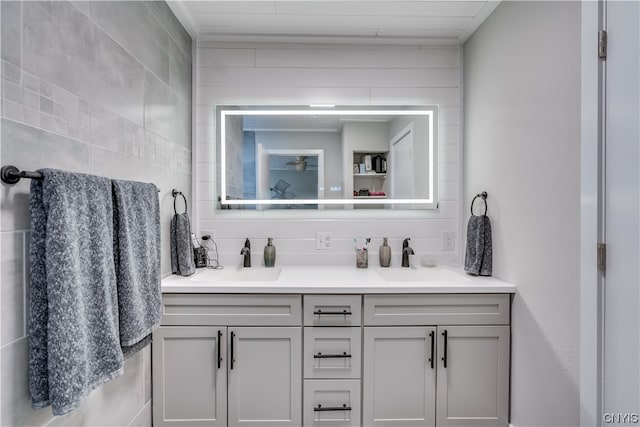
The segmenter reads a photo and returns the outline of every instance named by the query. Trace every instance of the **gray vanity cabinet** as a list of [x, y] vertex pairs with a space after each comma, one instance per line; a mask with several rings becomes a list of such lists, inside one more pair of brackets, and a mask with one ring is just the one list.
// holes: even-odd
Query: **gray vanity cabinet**
[[510, 332], [508, 326], [442, 326], [438, 328], [438, 348], [436, 426], [472, 427], [479, 426], [491, 427], [508, 425]]
[[509, 295], [500, 294], [444, 295], [382, 295], [364, 296], [363, 403], [363, 426], [432, 426], [443, 427], [508, 426], [510, 354], [510, 323]]
[[249, 426], [300, 426], [302, 422], [300, 409], [302, 404], [302, 328], [284, 327], [239, 327], [229, 329], [228, 413], [228, 427]]
[[[153, 350], [152, 354], [153, 374], [153, 418], [155, 426], [206, 426], [221, 427], [227, 425], [227, 396], [226, 333], [226, 327], [172, 326], [158, 328], [153, 335]], [[217, 363], [218, 354], [222, 355], [221, 360]]]
[[435, 425], [436, 374], [435, 363], [435, 338], [436, 328], [430, 327], [364, 327], [363, 401], [363, 417], [365, 426], [401, 426], [414, 427]]
[[152, 362], [153, 366], [153, 426], [193, 426], [228, 427], [288, 426], [297, 427], [302, 424], [302, 304], [300, 295], [225, 295], [203, 294], [164, 294], [163, 299], [163, 315], [160, 326], [153, 334]]

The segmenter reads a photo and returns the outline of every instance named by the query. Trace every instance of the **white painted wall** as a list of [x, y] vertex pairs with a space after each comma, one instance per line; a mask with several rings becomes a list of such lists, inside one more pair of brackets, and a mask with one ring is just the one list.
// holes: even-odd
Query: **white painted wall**
[[464, 177], [465, 201], [484, 189], [488, 192], [489, 213], [493, 228], [493, 271], [495, 276], [519, 287], [512, 306], [512, 354], [511, 423], [516, 426], [579, 426], [579, 270], [580, 220], [580, 2], [503, 2], [464, 46], [465, 162]]
[[[393, 251], [392, 263], [399, 264], [402, 238], [411, 237], [412, 246], [418, 255], [429, 255], [445, 265], [459, 261], [459, 244], [455, 251], [442, 251], [442, 231], [458, 231], [460, 182], [459, 175], [459, 47], [453, 47], [338, 45], [254, 44], [227, 44], [200, 42], [197, 50], [196, 107], [197, 141], [194, 165], [196, 201], [196, 231], [215, 231], [222, 262], [226, 264], [240, 264], [239, 250], [247, 236], [252, 239], [253, 247], [259, 249], [265, 244], [267, 235], [274, 237], [278, 252], [278, 264], [349, 264], [353, 262], [353, 238], [371, 237], [376, 252], [384, 236], [388, 237]], [[321, 103], [352, 105], [401, 105], [440, 104], [440, 180], [441, 194], [439, 211], [424, 212], [408, 218], [380, 221], [364, 210], [359, 210], [356, 217], [345, 217], [354, 213], [343, 210], [333, 210], [335, 217], [318, 219], [299, 211], [275, 213], [289, 216], [275, 219], [272, 211], [261, 211], [262, 218], [241, 216], [247, 212], [215, 212], [215, 105], [258, 104], [308, 105]], [[333, 249], [329, 251], [316, 251], [315, 246], [315, 231], [333, 232]], [[261, 250], [254, 250], [254, 265], [261, 264]]]

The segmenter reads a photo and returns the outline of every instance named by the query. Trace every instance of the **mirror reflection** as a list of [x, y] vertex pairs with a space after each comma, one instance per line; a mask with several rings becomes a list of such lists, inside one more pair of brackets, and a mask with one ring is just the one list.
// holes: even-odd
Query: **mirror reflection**
[[434, 209], [437, 205], [437, 106], [328, 107], [218, 106], [217, 113], [219, 128], [218, 143], [220, 163], [218, 197], [222, 209]]

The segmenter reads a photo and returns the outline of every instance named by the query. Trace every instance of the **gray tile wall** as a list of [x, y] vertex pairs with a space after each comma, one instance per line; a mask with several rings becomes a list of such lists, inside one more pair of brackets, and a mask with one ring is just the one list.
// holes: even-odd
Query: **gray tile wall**
[[[168, 231], [172, 208], [171, 188], [178, 188], [191, 198], [191, 39], [164, 2], [45, 1], [23, 2], [1, 1], [0, 6], [1, 43], [1, 77], [0, 162], [26, 170], [51, 167], [117, 178], [153, 182], [161, 189], [162, 239], [162, 274], [170, 274]], [[28, 268], [29, 226], [28, 202], [29, 180], [24, 180], [14, 186], [0, 185], [0, 425], [7, 426], [151, 426], [151, 358], [149, 347], [127, 361], [122, 376], [94, 391], [80, 408], [62, 417], [53, 417], [49, 409], [31, 410], [27, 382], [29, 272]]]

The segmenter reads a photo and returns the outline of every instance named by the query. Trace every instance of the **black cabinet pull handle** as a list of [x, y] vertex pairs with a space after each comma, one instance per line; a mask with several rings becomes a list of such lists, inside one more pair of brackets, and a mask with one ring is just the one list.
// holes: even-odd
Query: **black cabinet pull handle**
[[431, 341], [430, 358], [427, 360], [431, 363], [430, 364], [431, 369], [434, 369], [434, 360], [435, 340], [435, 334], [432, 330], [429, 334]]
[[221, 350], [222, 342], [221, 344], [222, 335], [222, 331], [218, 329], [217, 335], [218, 339], [217, 346], [217, 368], [220, 369], [222, 360], [221, 354]]
[[317, 412], [339, 411], [350, 411], [353, 409], [345, 404], [344, 403], [342, 407], [322, 407], [321, 404], [318, 404], [317, 407], [314, 407], [314, 411]]
[[323, 315], [342, 315], [346, 316], [348, 315], [352, 315], [352, 312], [350, 311], [345, 310], [341, 311], [328, 311], [316, 310], [315, 312], [314, 310], [314, 315], [320, 316]]
[[346, 354], [348, 353], [344, 352], [341, 354], [323, 354], [319, 352], [313, 356], [315, 359], [332, 358], [350, 358], [353, 356], [350, 354]]
[[230, 335], [230, 369], [233, 370], [234, 368], [234, 361], [235, 363], [234, 354], [234, 345], [235, 333], [232, 331]]
[[442, 358], [442, 360], [444, 363], [444, 368], [447, 368], [447, 343], [448, 339], [447, 338], [447, 330], [445, 330], [442, 333], [443, 338], [444, 336], [444, 354]]

